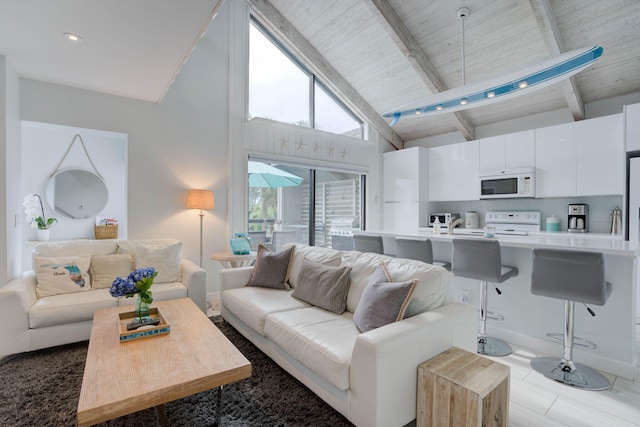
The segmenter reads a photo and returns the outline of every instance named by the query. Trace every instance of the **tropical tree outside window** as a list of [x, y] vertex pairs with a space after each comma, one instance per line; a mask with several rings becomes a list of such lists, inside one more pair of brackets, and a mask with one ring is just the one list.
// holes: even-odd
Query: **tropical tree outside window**
[[314, 74], [307, 69], [270, 34], [259, 24], [252, 19], [250, 24], [249, 75], [249, 97], [248, 114], [249, 118], [258, 117], [354, 137], [362, 139], [362, 122], [327, 89], [319, 82]]

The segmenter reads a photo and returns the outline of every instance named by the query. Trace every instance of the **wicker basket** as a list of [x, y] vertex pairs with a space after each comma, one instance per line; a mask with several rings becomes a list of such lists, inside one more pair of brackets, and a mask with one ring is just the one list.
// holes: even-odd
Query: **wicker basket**
[[118, 225], [108, 225], [106, 226], [94, 226], [95, 232], [95, 238], [99, 240], [102, 239], [116, 239], [118, 236]]

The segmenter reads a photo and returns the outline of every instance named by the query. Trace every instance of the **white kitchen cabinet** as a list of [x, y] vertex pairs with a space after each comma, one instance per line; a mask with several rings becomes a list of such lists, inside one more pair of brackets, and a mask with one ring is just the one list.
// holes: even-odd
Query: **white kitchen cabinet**
[[536, 198], [555, 197], [572, 197], [577, 194], [576, 175], [576, 143], [575, 124], [573, 122], [535, 130], [535, 156], [536, 178]]
[[384, 214], [383, 220], [385, 228], [398, 228], [398, 224], [402, 224], [404, 228], [416, 228], [420, 226], [426, 226], [426, 218], [429, 186], [428, 182], [429, 176], [428, 168], [429, 164], [429, 150], [424, 147], [413, 147], [411, 148], [389, 152], [383, 154], [383, 186]]
[[640, 103], [637, 104], [627, 105], [624, 108], [626, 132], [626, 151], [636, 151], [640, 150]]
[[575, 123], [576, 142], [577, 186], [577, 196], [606, 195], [623, 195], [625, 159], [623, 133], [623, 118], [621, 113], [588, 120], [579, 121]]
[[535, 166], [535, 143], [533, 130], [528, 130], [520, 132], [485, 138], [479, 140], [480, 175], [498, 175], [502, 173], [516, 173], [525, 172]]
[[479, 141], [472, 141], [431, 148], [429, 152], [429, 201], [456, 201], [479, 200]]

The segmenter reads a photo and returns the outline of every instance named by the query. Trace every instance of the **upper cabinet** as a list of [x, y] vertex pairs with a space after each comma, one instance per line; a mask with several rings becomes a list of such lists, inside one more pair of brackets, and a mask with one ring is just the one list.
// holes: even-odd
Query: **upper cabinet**
[[575, 122], [535, 130], [535, 156], [536, 178], [536, 198], [576, 196], [576, 153]]
[[492, 175], [498, 175], [504, 173], [516, 173], [523, 172], [535, 166], [535, 139], [533, 130], [530, 130], [521, 132], [486, 138], [479, 140], [479, 172], [481, 176]]
[[575, 123], [576, 142], [577, 178], [577, 196], [604, 195], [623, 194], [625, 158], [623, 138], [623, 119], [622, 114], [616, 114], [593, 119], [580, 121]]
[[479, 200], [479, 141], [474, 141], [460, 143], [431, 148], [429, 152], [429, 201], [456, 201]]
[[539, 129], [535, 130], [536, 197], [566, 197], [623, 194], [624, 154], [623, 127], [622, 114], [603, 117]]

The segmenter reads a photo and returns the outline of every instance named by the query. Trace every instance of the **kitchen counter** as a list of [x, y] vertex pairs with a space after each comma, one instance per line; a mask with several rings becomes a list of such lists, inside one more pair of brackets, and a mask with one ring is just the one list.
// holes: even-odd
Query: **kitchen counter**
[[[502, 264], [517, 267], [519, 274], [499, 286], [503, 295], [498, 295], [491, 290], [489, 297], [489, 309], [504, 315], [504, 321], [489, 321], [487, 327], [488, 334], [514, 344], [541, 353], [562, 357], [562, 344], [547, 337], [547, 332], [562, 332], [564, 320], [564, 301], [530, 294], [530, 285], [533, 248], [545, 248], [601, 252], [604, 256], [606, 280], [612, 284], [612, 292], [605, 306], [591, 306], [598, 316], [592, 317], [580, 303], [575, 306], [575, 335], [596, 342], [598, 348], [594, 350], [574, 347], [575, 360], [601, 370], [630, 379], [634, 378], [637, 359], [634, 343], [636, 335], [636, 305], [638, 256], [640, 252], [637, 242], [623, 241], [621, 237], [600, 233], [545, 232], [541, 231], [520, 235], [496, 235], [502, 249]], [[395, 254], [395, 237], [431, 239], [435, 260], [451, 262], [452, 242], [456, 238], [484, 238], [482, 229], [455, 229], [453, 234], [434, 234], [428, 227], [410, 230], [389, 229], [360, 231], [356, 234], [383, 235], [385, 253]], [[479, 281], [455, 276], [454, 284], [450, 288], [449, 298], [460, 300], [463, 293], [469, 294], [469, 303], [479, 307]]]
[[[631, 257], [637, 257], [640, 253], [638, 242], [623, 241], [621, 236], [613, 236], [603, 233], [589, 233], [541, 232], [529, 232], [527, 236], [504, 234], [499, 234], [495, 236], [503, 247], [524, 248], [546, 248], [591, 251], [620, 256]], [[420, 228], [413, 230], [400, 230], [388, 229], [359, 231], [355, 234], [379, 235], [386, 237], [428, 238], [435, 242], [449, 242], [454, 238], [483, 238], [483, 229], [464, 229], [456, 228], [451, 236], [447, 233], [439, 234], [434, 234], [430, 228]]]

